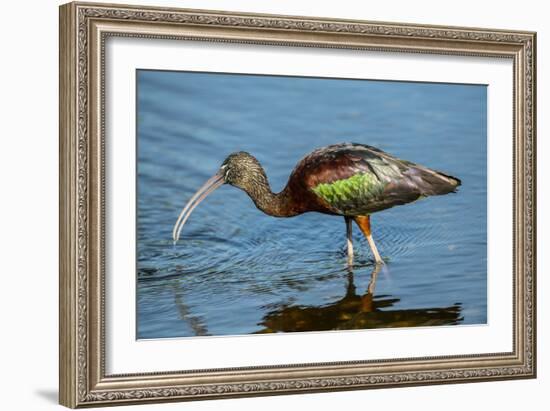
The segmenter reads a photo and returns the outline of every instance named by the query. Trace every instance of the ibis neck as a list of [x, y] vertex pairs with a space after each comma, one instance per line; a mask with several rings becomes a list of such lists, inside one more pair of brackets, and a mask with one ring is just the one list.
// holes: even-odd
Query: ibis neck
[[293, 199], [288, 186], [279, 193], [272, 192], [266, 176], [264, 175], [256, 179], [255, 183], [244, 189], [253, 201], [258, 209], [268, 215], [276, 217], [288, 217], [300, 214], [293, 208]]

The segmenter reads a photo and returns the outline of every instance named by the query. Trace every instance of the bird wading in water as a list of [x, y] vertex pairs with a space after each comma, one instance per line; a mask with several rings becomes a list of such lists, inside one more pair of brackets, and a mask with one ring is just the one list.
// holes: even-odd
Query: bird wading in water
[[346, 224], [348, 259], [349, 264], [353, 263], [352, 220], [355, 222], [367, 239], [376, 263], [383, 263], [372, 236], [370, 218], [371, 214], [388, 208], [413, 202], [424, 197], [453, 193], [462, 182], [457, 178], [406, 160], [402, 160], [372, 146], [354, 143], [342, 143], [317, 149], [300, 160], [292, 172], [284, 189], [278, 193], [272, 193], [265, 171], [258, 160], [247, 152], [238, 152], [230, 154], [225, 160], [216, 174], [205, 183], [193, 196], [181, 212], [173, 229], [173, 242], [178, 240], [182, 229], [195, 207], [217, 188], [224, 184], [229, 184], [245, 191], [259, 210], [273, 217], [291, 217], [307, 212], [315, 212], [344, 217]]

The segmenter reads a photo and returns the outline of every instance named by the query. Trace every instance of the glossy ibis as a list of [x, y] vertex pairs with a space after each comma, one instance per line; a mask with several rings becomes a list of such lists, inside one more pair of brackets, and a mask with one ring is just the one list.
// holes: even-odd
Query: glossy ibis
[[272, 192], [265, 172], [258, 160], [247, 152], [238, 152], [230, 154], [225, 160], [216, 174], [205, 183], [189, 201], [181, 212], [173, 229], [173, 240], [177, 241], [183, 226], [196, 206], [213, 191], [224, 184], [229, 184], [244, 190], [252, 200], [258, 209], [271, 216], [278, 217], [290, 217], [313, 211], [345, 218], [347, 235], [348, 263], [353, 263], [352, 220], [356, 223], [367, 239], [377, 264], [383, 263], [371, 233], [370, 214], [399, 205], [406, 204], [428, 196], [448, 194], [455, 191], [461, 183], [459, 179], [451, 176], [408, 161], [399, 159], [377, 148], [363, 144], [343, 143], [319, 148], [301, 159], [292, 172], [285, 188], [279, 193]]

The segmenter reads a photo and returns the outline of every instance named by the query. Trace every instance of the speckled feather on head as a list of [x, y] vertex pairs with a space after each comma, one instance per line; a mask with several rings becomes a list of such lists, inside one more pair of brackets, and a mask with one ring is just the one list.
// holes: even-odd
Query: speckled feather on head
[[[277, 217], [289, 217], [312, 211], [328, 214], [344, 216], [348, 222], [354, 219], [369, 241], [377, 262], [381, 262], [370, 232], [370, 214], [399, 205], [409, 203], [428, 196], [448, 194], [455, 191], [461, 184], [460, 180], [444, 173], [404, 160], [399, 159], [374, 147], [355, 143], [342, 143], [317, 149], [300, 160], [292, 172], [285, 188], [279, 193], [272, 192], [265, 172], [258, 160], [248, 153], [242, 152], [233, 153], [226, 158], [217, 174], [208, 181], [193, 197], [182, 211], [174, 228], [173, 234], [174, 242], [178, 239], [182, 228], [194, 208], [210, 193], [225, 183], [235, 186], [245, 191], [260, 210], [269, 215]], [[351, 230], [348, 226], [348, 248], [350, 245]]]

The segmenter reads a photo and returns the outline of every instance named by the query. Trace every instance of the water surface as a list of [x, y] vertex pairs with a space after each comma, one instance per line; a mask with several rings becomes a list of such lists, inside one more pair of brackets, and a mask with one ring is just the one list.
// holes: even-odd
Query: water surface
[[[487, 322], [486, 189], [486, 86], [217, 74], [139, 70], [138, 75], [138, 100], [137, 337], [146, 338], [446, 325], [483, 324]], [[367, 242], [355, 226], [355, 264], [350, 270], [346, 263], [344, 218], [311, 213], [288, 219], [271, 218], [258, 211], [245, 193], [229, 185], [218, 189], [193, 212], [176, 247], [172, 244], [171, 230], [183, 205], [204, 182], [215, 173], [228, 153], [243, 150], [255, 155], [264, 166], [274, 191], [282, 189], [296, 162], [314, 148], [345, 141], [371, 144], [396, 156], [444, 171], [463, 180], [459, 193], [430, 198], [372, 215], [373, 235], [387, 265], [376, 271]]]

